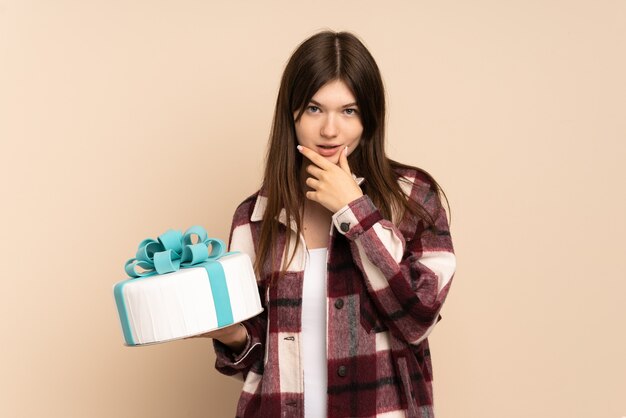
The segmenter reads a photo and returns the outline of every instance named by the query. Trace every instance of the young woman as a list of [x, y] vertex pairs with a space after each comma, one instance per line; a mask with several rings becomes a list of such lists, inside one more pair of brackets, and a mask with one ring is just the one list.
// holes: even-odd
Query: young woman
[[230, 238], [230, 249], [246, 252], [253, 259], [265, 311], [251, 320], [204, 335], [214, 338], [217, 370], [227, 375], [238, 375], [245, 381], [237, 409], [237, 417], [433, 417], [432, 376], [430, 354], [427, 337], [437, 322], [455, 270], [455, 257], [437, 182], [423, 170], [390, 160], [385, 153], [385, 94], [378, 67], [366, 47], [351, 33], [324, 31], [305, 40], [292, 55], [282, 77], [270, 138], [263, 183], [259, 191], [242, 202], [235, 211]]

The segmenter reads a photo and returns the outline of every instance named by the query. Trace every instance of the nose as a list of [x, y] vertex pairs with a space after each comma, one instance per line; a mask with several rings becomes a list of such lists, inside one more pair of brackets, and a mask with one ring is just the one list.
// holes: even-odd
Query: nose
[[328, 114], [324, 120], [321, 129], [320, 133], [322, 137], [328, 138], [332, 138], [338, 136], [338, 129], [337, 122], [332, 114]]

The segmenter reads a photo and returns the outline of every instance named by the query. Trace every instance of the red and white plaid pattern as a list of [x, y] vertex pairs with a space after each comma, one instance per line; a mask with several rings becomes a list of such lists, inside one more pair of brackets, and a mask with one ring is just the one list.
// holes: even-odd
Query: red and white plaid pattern
[[[448, 292], [456, 264], [445, 211], [438, 197], [418, 171], [408, 170], [399, 173], [406, 181], [402, 186], [436, 218], [437, 231], [426, 229], [421, 221], [415, 223], [407, 215], [398, 226], [383, 218], [366, 193], [333, 215], [328, 255], [327, 314], [328, 397], [328, 417], [433, 418], [432, 371], [427, 337], [440, 318], [439, 313]], [[244, 322], [250, 338], [242, 353], [236, 357], [219, 341], [214, 341], [217, 370], [224, 374], [243, 378], [244, 383], [237, 409], [237, 418], [304, 417], [303, 389], [306, 380], [300, 359], [302, 286], [307, 252], [302, 242], [283, 279], [268, 287], [268, 277], [260, 277], [258, 282], [265, 309], [261, 315]], [[258, 192], [241, 203], [235, 212], [230, 237], [230, 249], [247, 253], [254, 259], [267, 198]], [[278, 220], [285, 226], [278, 244], [282, 249], [286, 232], [292, 234], [292, 242], [304, 239], [297, 236], [293, 222], [287, 222], [283, 212]], [[288, 256], [290, 249], [281, 256]]]

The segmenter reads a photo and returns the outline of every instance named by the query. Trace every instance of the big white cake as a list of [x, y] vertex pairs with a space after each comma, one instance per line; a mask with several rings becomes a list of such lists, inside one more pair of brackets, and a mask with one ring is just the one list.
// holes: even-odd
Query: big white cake
[[228, 253], [218, 258], [195, 266], [164, 274], [157, 274], [125, 280], [114, 285], [114, 295], [126, 345], [133, 346], [170, 341], [200, 334], [240, 322], [255, 316], [263, 311], [261, 304], [253, 268], [249, 257], [243, 253]]

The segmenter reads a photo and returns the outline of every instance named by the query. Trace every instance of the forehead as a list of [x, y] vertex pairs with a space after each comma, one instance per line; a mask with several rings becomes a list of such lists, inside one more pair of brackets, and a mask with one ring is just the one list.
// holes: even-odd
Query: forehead
[[330, 106], [344, 106], [344, 105], [357, 102], [353, 94], [345, 82], [341, 80], [332, 80], [324, 85], [313, 95], [312, 100], [317, 102], [320, 104]]

